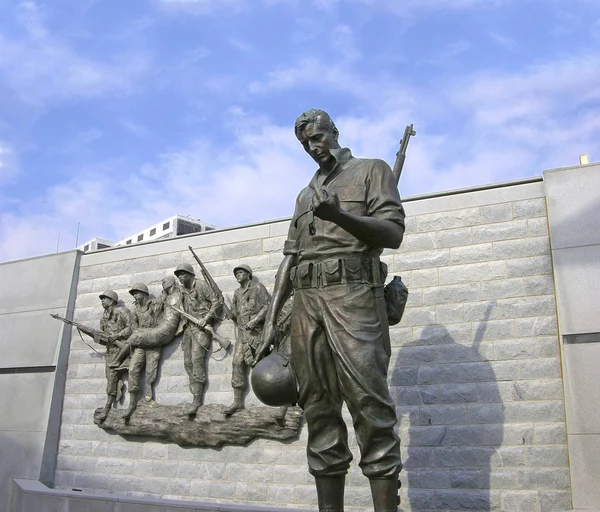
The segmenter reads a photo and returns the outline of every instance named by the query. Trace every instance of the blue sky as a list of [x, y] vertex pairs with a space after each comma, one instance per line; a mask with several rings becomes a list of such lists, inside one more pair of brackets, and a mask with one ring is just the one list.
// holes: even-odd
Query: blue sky
[[576, 164], [580, 153], [588, 153], [592, 161], [600, 161], [600, 2], [596, 0], [105, 0], [0, 1], [0, 262], [54, 252], [60, 231], [60, 250], [73, 249], [78, 221], [81, 242], [97, 236], [116, 241], [176, 213], [193, 216], [223, 227], [291, 216], [296, 194], [311, 178], [315, 167], [293, 136], [293, 121], [306, 108], [322, 108], [330, 112], [340, 130], [340, 142], [359, 156], [383, 158], [392, 164], [405, 124], [414, 123], [419, 135], [412, 140], [400, 188], [405, 196], [540, 175], [543, 170]]

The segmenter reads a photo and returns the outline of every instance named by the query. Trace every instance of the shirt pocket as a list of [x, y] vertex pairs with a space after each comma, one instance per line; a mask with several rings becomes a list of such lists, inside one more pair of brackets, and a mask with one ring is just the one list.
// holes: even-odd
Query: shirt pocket
[[336, 192], [339, 198], [341, 209], [359, 216], [366, 216], [366, 185], [353, 185], [351, 186], [337, 188]]

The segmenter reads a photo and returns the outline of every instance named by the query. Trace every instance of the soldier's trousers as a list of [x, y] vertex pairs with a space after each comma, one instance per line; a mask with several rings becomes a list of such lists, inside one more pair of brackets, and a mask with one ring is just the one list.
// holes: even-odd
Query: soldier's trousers
[[208, 332], [201, 330], [194, 326], [187, 325], [184, 332], [182, 342], [182, 346], [184, 357], [184, 366], [189, 379], [189, 386], [191, 393], [195, 396], [199, 394], [206, 381], [205, 359], [209, 349], [211, 340], [211, 336]]
[[119, 348], [113, 344], [107, 350], [106, 360], [105, 365], [105, 375], [107, 379], [107, 385], [106, 392], [108, 396], [116, 397], [117, 395], [118, 382], [120, 377], [120, 373], [114, 368], [109, 366], [110, 363], [112, 363], [119, 352]]
[[360, 466], [366, 477], [380, 478], [396, 474], [401, 468], [399, 440], [394, 430], [397, 419], [394, 404], [390, 396], [387, 381], [389, 358], [385, 351], [375, 305], [374, 291], [368, 286], [360, 283], [349, 283], [320, 288], [299, 289], [295, 291], [291, 329], [292, 361], [299, 381], [300, 391], [299, 404], [304, 411], [308, 428], [308, 441], [307, 450], [309, 470], [314, 476], [332, 476], [346, 474], [352, 459], [347, 440], [348, 434], [341, 412], [344, 400], [352, 417], [357, 441], [361, 452]]
[[131, 361], [129, 367], [129, 391], [137, 394], [140, 390], [141, 379], [145, 368], [146, 382], [146, 386], [148, 389], [156, 379], [157, 375], [161, 352], [161, 347], [148, 349], [135, 348], [131, 357]]
[[237, 339], [234, 350], [232, 365], [232, 378], [231, 383], [233, 388], [241, 389], [245, 389], [247, 386], [249, 366], [249, 354], [254, 355], [254, 350], [258, 345], [260, 341], [260, 334], [255, 334], [242, 329], [238, 329]]

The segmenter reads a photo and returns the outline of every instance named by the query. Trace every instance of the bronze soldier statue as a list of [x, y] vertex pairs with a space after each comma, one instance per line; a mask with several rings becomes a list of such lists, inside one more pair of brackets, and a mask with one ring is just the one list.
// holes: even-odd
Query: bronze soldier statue
[[238, 411], [244, 409], [244, 394], [248, 384], [248, 369], [254, 359], [255, 351], [260, 343], [260, 338], [265, 317], [270, 299], [268, 292], [262, 284], [252, 280], [252, 270], [248, 265], [240, 264], [232, 270], [240, 286], [234, 293], [231, 307], [232, 319], [236, 325], [237, 334], [232, 366], [232, 378], [231, 382], [234, 392], [234, 402], [222, 412], [228, 417]]
[[104, 311], [100, 321], [100, 331], [105, 335], [93, 337], [95, 342], [106, 345], [107, 349], [105, 370], [107, 381], [107, 400], [105, 405], [97, 417], [100, 422], [105, 421], [110, 411], [111, 406], [115, 403], [117, 396], [117, 390], [120, 374], [119, 368], [115, 367], [114, 362], [119, 353], [120, 348], [124, 347], [124, 341], [128, 339], [132, 332], [130, 311], [126, 307], [118, 305], [118, 294], [112, 290], [107, 290], [99, 296]]
[[221, 304], [210, 288], [204, 283], [196, 280], [193, 266], [187, 263], [181, 263], [174, 272], [181, 284], [181, 291], [183, 311], [200, 321], [196, 324], [187, 320], [184, 329], [182, 344], [184, 355], [184, 366], [189, 378], [189, 385], [193, 398], [192, 403], [186, 408], [185, 413], [189, 415], [194, 415], [203, 403], [203, 392], [207, 380], [205, 365], [206, 356], [209, 350], [212, 337], [210, 332], [205, 329], [211, 325], [217, 317]]
[[319, 166], [309, 185], [299, 194], [274, 288], [273, 299], [266, 318], [257, 360], [264, 356], [276, 339], [276, 321], [280, 309], [293, 289], [294, 293], [291, 332], [292, 360], [299, 384], [299, 404], [305, 413], [308, 429], [307, 451], [309, 470], [315, 478], [320, 511], [342, 512], [345, 480], [352, 456], [348, 447], [347, 429], [340, 410], [344, 401], [352, 417], [357, 441], [361, 454], [360, 467], [370, 482], [375, 512], [397, 511], [398, 474], [401, 469], [399, 440], [394, 430], [397, 420], [395, 406], [388, 389], [387, 374], [390, 356], [389, 333], [382, 288], [387, 269], [378, 259], [384, 248], [399, 248], [404, 232], [404, 212], [392, 171], [383, 160], [354, 158], [348, 148], [341, 148], [338, 142], [339, 132], [326, 111], [312, 109], [302, 114], [295, 122], [295, 134], [305, 150]]
[[[129, 382], [130, 404], [123, 417], [128, 420], [136, 409], [139, 396], [142, 374], [145, 368], [146, 382], [146, 397], [148, 401], [152, 400], [152, 385], [156, 379], [161, 352], [161, 347], [145, 348], [138, 347], [132, 347], [131, 361], [129, 367]], [[147, 329], [156, 327], [162, 314], [162, 303], [150, 295], [148, 288], [144, 283], [138, 283], [133, 285], [129, 292], [135, 298], [132, 316], [132, 329]]]

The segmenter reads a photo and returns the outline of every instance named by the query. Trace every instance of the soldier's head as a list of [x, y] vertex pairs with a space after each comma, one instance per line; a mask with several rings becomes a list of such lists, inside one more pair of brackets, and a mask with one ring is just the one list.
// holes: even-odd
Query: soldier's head
[[233, 272], [235, 277], [238, 282], [242, 285], [246, 283], [252, 279], [252, 271], [249, 265], [241, 264], [234, 268]]
[[303, 146], [305, 151], [312, 157], [319, 166], [326, 166], [336, 160], [329, 150], [341, 148], [338, 141], [339, 132], [329, 115], [325, 111], [317, 109], [310, 109], [297, 118], [294, 128], [296, 136]]
[[148, 288], [145, 284], [141, 283], [135, 283], [128, 292], [135, 298], [135, 303], [140, 304], [144, 304], [149, 297], [149, 292]]
[[100, 295], [99, 296], [103, 308], [106, 309], [112, 306], [117, 304], [118, 300], [118, 294], [112, 290], [107, 290]]
[[174, 272], [175, 276], [179, 279], [180, 283], [187, 288], [190, 288], [195, 278], [195, 274], [192, 265], [188, 263], [181, 263]]
[[176, 285], [176, 280], [174, 276], [169, 275], [162, 279], [162, 285], [163, 291], [168, 293], [173, 290]]

